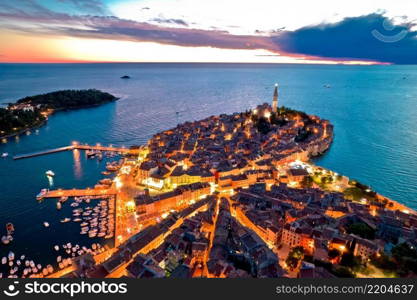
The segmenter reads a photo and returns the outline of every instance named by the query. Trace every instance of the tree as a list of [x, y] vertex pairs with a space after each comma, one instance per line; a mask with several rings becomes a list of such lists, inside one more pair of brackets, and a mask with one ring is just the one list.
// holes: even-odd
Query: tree
[[409, 272], [410, 271], [416, 274], [417, 274], [417, 251], [406, 243], [402, 243], [400, 244], [395, 246], [391, 251], [393, 259], [395, 260], [399, 268], [399, 272], [405, 274]]
[[264, 117], [259, 117], [256, 122], [256, 127], [259, 132], [265, 135], [266, 134], [271, 130], [270, 125], [270, 124], [266, 118]]
[[364, 223], [360, 222], [356, 223], [354, 223], [349, 225], [347, 228], [347, 232], [353, 234], [355, 234], [363, 238], [371, 240], [375, 238], [375, 230], [370, 227]]
[[389, 256], [384, 253], [382, 253], [377, 255], [373, 255], [370, 259], [370, 263], [378, 268], [388, 272], [391, 273], [396, 271], [398, 267], [395, 261]]
[[343, 254], [341, 260], [340, 264], [343, 266], [350, 268], [351, 270], [358, 271], [361, 266], [361, 261], [360, 257], [354, 256], [353, 253], [349, 252]]
[[356, 277], [354, 275], [348, 268], [344, 267], [337, 267], [333, 272], [337, 277], [346, 278], [352, 278]]
[[286, 260], [286, 263], [290, 269], [290, 270], [294, 270], [298, 265], [301, 260], [303, 259], [304, 255], [304, 248], [300, 246], [298, 246], [291, 249]]
[[328, 255], [329, 259], [334, 259], [340, 256], [341, 254], [341, 252], [339, 250], [335, 249], [331, 249], [330, 251], [329, 249]]

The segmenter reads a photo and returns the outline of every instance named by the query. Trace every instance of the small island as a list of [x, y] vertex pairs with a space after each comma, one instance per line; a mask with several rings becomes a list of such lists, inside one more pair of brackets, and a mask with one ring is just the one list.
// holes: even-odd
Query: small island
[[0, 108], [0, 138], [4, 138], [14, 136], [33, 128], [39, 127], [45, 123], [49, 115], [56, 111], [78, 109], [96, 106], [117, 100], [118, 98], [108, 93], [93, 89], [86, 90], [65, 90], [32, 96], [27, 97], [20, 99], [15, 103], [11, 103], [5, 108]]

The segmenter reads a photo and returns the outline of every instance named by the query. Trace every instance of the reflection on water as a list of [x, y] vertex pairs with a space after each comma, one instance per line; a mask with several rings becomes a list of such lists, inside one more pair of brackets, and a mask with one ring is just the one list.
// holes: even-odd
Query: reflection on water
[[52, 176], [47, 176], [49, 185], [49, 187], [53, 187], [54, 183], [54, 180]]
[[80, 158], [80, 150], [76, 149], [73, 150], [74, 169], [74, 176], [78, 179], [80, 179], [82, 176], [82, 170]]

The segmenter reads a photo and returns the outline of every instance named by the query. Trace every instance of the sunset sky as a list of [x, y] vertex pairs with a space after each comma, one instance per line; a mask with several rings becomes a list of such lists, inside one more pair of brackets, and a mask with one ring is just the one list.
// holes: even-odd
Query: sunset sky
[[0, 0], [0, 62], [261, 62], [284, 63], [376, 63], [417, 64], [417, 4], [416, 0], [341, 1], [321, 0], [309, 1], [293, 0], [289, 1], [273, 0], [240, 1], [234, 0], [37, 0]]

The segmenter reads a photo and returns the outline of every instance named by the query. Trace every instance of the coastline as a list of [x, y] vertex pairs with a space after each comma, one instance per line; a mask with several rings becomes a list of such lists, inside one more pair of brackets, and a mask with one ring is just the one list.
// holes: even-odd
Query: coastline
[[112, 101], [107, 101], [102, 103], [90, 105], [86, 105], [72, 108], [67, 108], [55, 109], [51, 111], [48, 115], [45, 120], [44, 120], [38, 124], [36, 124], [27, 128], [22, 129], [19, 131], [15, 133], [9, 134], [4, 136], [0, 136], [0, 139], [6, 139], [11, 138], [22, 135], [29, 131], [40, 128], [41, 127], [45, 125], [46, 125], [49, 116], [55, 113], [60, 112], [71, 111], [75, 110], [93, 108], [110, 103], [120, 100], [120, 98], [116, 97], [117, 98]]
[[14, 137], [19, 136], [27, 132], [32, 130], [37, 129], [43, 126], [47, 123], [47, 119], [44, 120], [38, 124], [35, 125], [21, 130], [15, 133], [3, 136], [0, 137], [0, 139], [6, 139]]

